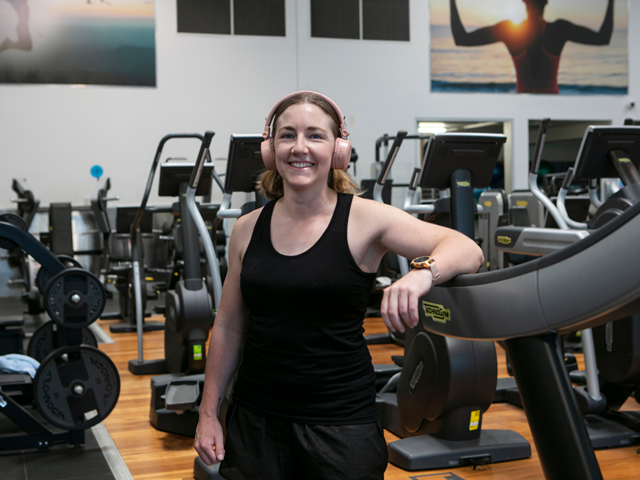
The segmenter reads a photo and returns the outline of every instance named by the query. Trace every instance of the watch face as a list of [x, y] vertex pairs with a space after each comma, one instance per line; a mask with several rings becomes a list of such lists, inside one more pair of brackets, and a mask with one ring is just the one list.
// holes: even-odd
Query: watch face
[[413, 260], [412, 263], [417, 263], [424, 262], [430, 259], [430, 257], [428, 256], [421, 256], [423, 257], [418, 257]]

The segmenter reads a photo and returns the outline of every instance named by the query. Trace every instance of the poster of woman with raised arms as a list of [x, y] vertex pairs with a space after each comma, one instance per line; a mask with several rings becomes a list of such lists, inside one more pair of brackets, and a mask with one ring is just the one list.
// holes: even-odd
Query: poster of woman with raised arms
[[433, 92], [487, 92], [580, 95], [585, 94], [601, 94], [624, 95], [628, 90], [628, 0], [472, 0], [431, 0], [431, 88]]
[[0, 83], [61, 84], [86, 84], [144, 86], [156, 86], [155, 37], [155, 17], [153, 0], [0, 0]]

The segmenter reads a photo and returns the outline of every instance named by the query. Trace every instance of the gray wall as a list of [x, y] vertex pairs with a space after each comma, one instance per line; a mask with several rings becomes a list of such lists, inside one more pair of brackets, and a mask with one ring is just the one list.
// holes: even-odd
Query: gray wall
[[[156, 1], [157, 88], [88, 87], [20, 85], [0, 85], [0, 159], [1, 165], [0, 208], [9, 207], [11, 177], [26, 178], [44, 206], [54, 201], [70, 201], [81, 206], [95, 191], [96, 181], [88, 174], [91, 166], [99, 163], [113, 182], [112, 194], [121, 196], [121, 204], [136, 204], [140, 201], [158, 141], [166, 133], [216, 131], [211, 150], [214, 158], [226, 158], [230, 133], [261, 133], [266, 115], [278, 98], [298, 89], [313, 89], [328, 95], [339, 104], [346, 116], [352, 142], [359, 154], [358, 178], [368, 178], [377, 137], [403, 129], [416, 134], [418, 120], [501, 120], [511, 122], [507, 156], [507, 186], [526, 189], [528, 149], [528, 120], [537, 118], [610, 120], [615, 124], [629, 116], [640, 117], [637, 107], [629, 111], [627, 105], [640, 89], [640, 64], [633, 48], [640, 43], [640, 2], [629, 2], [629, 96], [577, 96], [473, 94], [431, 94], [429, 64], [429, 3], [424, 0], [411, 0], [411, 42], [397, 42], [310, 38], [309, 0], [286, 0], [286, 37], [261, 37], [191, 34], [177, 34], [175, 0]], [[416, 141], [402, 149], [392, 176], [399, 182], [406, 182], [419, 157]], [[167, 153], [184, 157], [184, 149], [167, 149]], [[215, 167], [224, 172], [224, 160], [218, 160]], [[197, 145], [185, 154], [195, 155]]]

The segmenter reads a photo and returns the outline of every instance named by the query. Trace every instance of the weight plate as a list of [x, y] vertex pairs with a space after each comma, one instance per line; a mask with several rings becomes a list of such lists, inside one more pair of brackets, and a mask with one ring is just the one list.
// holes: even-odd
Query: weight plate
[[[0, 222], [8, 223], [19, 228], [19, 229], [27, 233], [28, 228], [23, 218], [15, 214], [8, 213], [0, 215]], [[0, 248], [9, 250], [14, 248], [18, 245], [13, 242], [13, 241], [6, 239], [0, 239]]]
[[120, 379], [116, 367], [107, 355], [96, 348], [82, 345], [56, 349], [45, 358], [38, 369], [33, 384], [33, 394], [36, 406], [46, 421], [57, 427], [67, 430], [84, 430], [101, 422], [110, 414], [117, 402], [120, 390]]
[[[50, 272], [42, 267], [38, 271], [36, 278], [36, 284], [39, 291], [43, 296], [46, 287], [52, 276]], [[82, 265], [76, 260], [72, 257], [65, 255], [58, 255], [57, 258], [60, 262], [64, 264], [65, 268], [82, 268]]]
[[[40, 362], [51, 352], [60, 347], [57, 330], [58, 326], [55, 322], [49, 320], [40, 326], [33, 334], [29, 342], [27, 352], [28, 355]], [[97, 341], [95, 336], [92, 331], [85, 327], [82, 330], [82, 344], [97, 347]]]
[[88, 326], [99, 318], [105, 307], [105, 292], [102, 284], [97, 277], [85, 270], [74, 268], [70, 268], [57, 273], [48, 283], [43, 296], [45, 309], [53, 321], [66, 328], [80, 328]]

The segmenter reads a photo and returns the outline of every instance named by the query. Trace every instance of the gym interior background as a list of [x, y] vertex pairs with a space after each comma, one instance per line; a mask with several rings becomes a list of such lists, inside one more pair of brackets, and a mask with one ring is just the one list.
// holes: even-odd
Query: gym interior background
[[[74, 205], [88, 205], [96, 190], [96, 181], [90, 174], [92, 165], [101, 165], [112, 183], [111, 194], [121, 197], [118, 205], [139, 205], [158, 142], [167, 133], [216, 131], [210, 150], [217, 172], [224, 173], [230, 134], [263, 132], [264, 117], [278, 98], [297, 90], [314, 90], [332, 97], [345, 113], [351, 141], [358, 153], [356, 181], [371, 177], [377, 138], [403, 130], [415, 135], [420, 121], [468, 124], [498, 123], [508, 139], [504, 149], [505, 189], [526, 189], [530, 155], [540, 119], [549, 117], [566, 125], [547, 139], [552, 152], [554, 141], [568, 143], [564, 147], [576, 149], [586, 124], [622, 124], [625, 118], [639, 119], [640, 61], [635, 45], [640, 45], [640, 2], [628, 1], [628, 94], [575, 96], [479, 93], [431, 93], [430, 88], [430, 15], [428, 0], [405, 0], [408, 7], [408, 37], [396, 32], [394, 40], [374, 39], [361, 28], [357, 36], [347, 28], [342, 39], [323, 35], [311, 21], [312, 0], [282, 0], [284, 21], [263, 35], [236, 32], [231, 18], [214, 32], [192, 33], [178, 23], [178, 0], [155, 1], [156, 87], [122, 87], [87, 85], [0, 85], [0, 156], [3, 175], [0, 184], [0, 212], [15, 209], [9, 200], [16, 195], [11, 189], [11, 178], [26, 178], [44, 208], [52, 202], [70, 202]], [[414, 168], [421, 163], [421, 143], [409, 142], [401, 150], [394, 164], [393, 179], [406, 184]], [[125, 459], [136, 479], [141, 468], [132, 460], [133, 454]], [[148, 378], [135, 387], [138, 395], [147, 395]], [[153, 188], [149, 204], [166, 204]], [[240, 205], [246, 200], [244, 193], [236, 193], [233, 204]], [[362, 0], [358, 0], [358, 23], [363, 26]], [[214, 188], [212, 202], [219, 203], [222, 197], [218, 189]], [[396, 194], [393, 202], [400, 205], [405, 192]], [[163, 451], [145, 452], [148, 456], [162, 457]], [[498, 422], [489, 417], [487, 427]], [[168, 146], [166, 153], [171, 156], [173, 146]], [[194, 458], [194, 451], [183, 454]], [[145, 397], [143, 411], [149, 406]], [[133, 358], [123, 353], [123, 360]]]
[[[4, 178], [27, 178], [32, 189], [38, 194], [42, 205], [60, 201], [84, 205], [95, 191], [95, 180], [88, 174], [92, 165], [101, 165], [112, 182], [112, 194], [120, 196], [120, 204], [139, 204], [157, 143], [166, 133], [216, 131], [211, 147], [213, 158], [226, 158], [230, 133], [261, 133], [266, 112], [283, 95], [303, 88], [323, 92], [336, 101], [347, 117], [350, 138], [359, 155], [356, 179], [370, 178], [376, 139], [384, 133], [392, 134], [401, 129], [417, 134], [418, 121], [505, 121], [505, 133], [509, 139], [505, 149], [506, 190], [526, 188], [529, 151], [529, 121], [549, 117], [555, 120], [602, 120], [621, 125], [625, 118], [637, 116], [639, 107], [629, 108], [640, 90], [640, 59], [633, 48], [639, 42], [640, 4], [629, 2], [629, 95], [594, 95], [584, 96], [430, 93], [430, 66], [429, 1], [409, 0], [409, 40], [397, 41], [311, 37], [311, 1], [284, 0], [285, 37], [178, 32], [177, 1], [155, 2], [157, 87], [128, 87], [2, 84], [0, 91], [2, 102], [0, 155]], [[418, 144], [403, 147], [394, 166], [393, 177], [404, 183], [420, 160]], [[11, 208], [10, 181], [0, 187], [0, 208]], [[216, 161], [216, 169], [224, 173], [224, 161]]]

